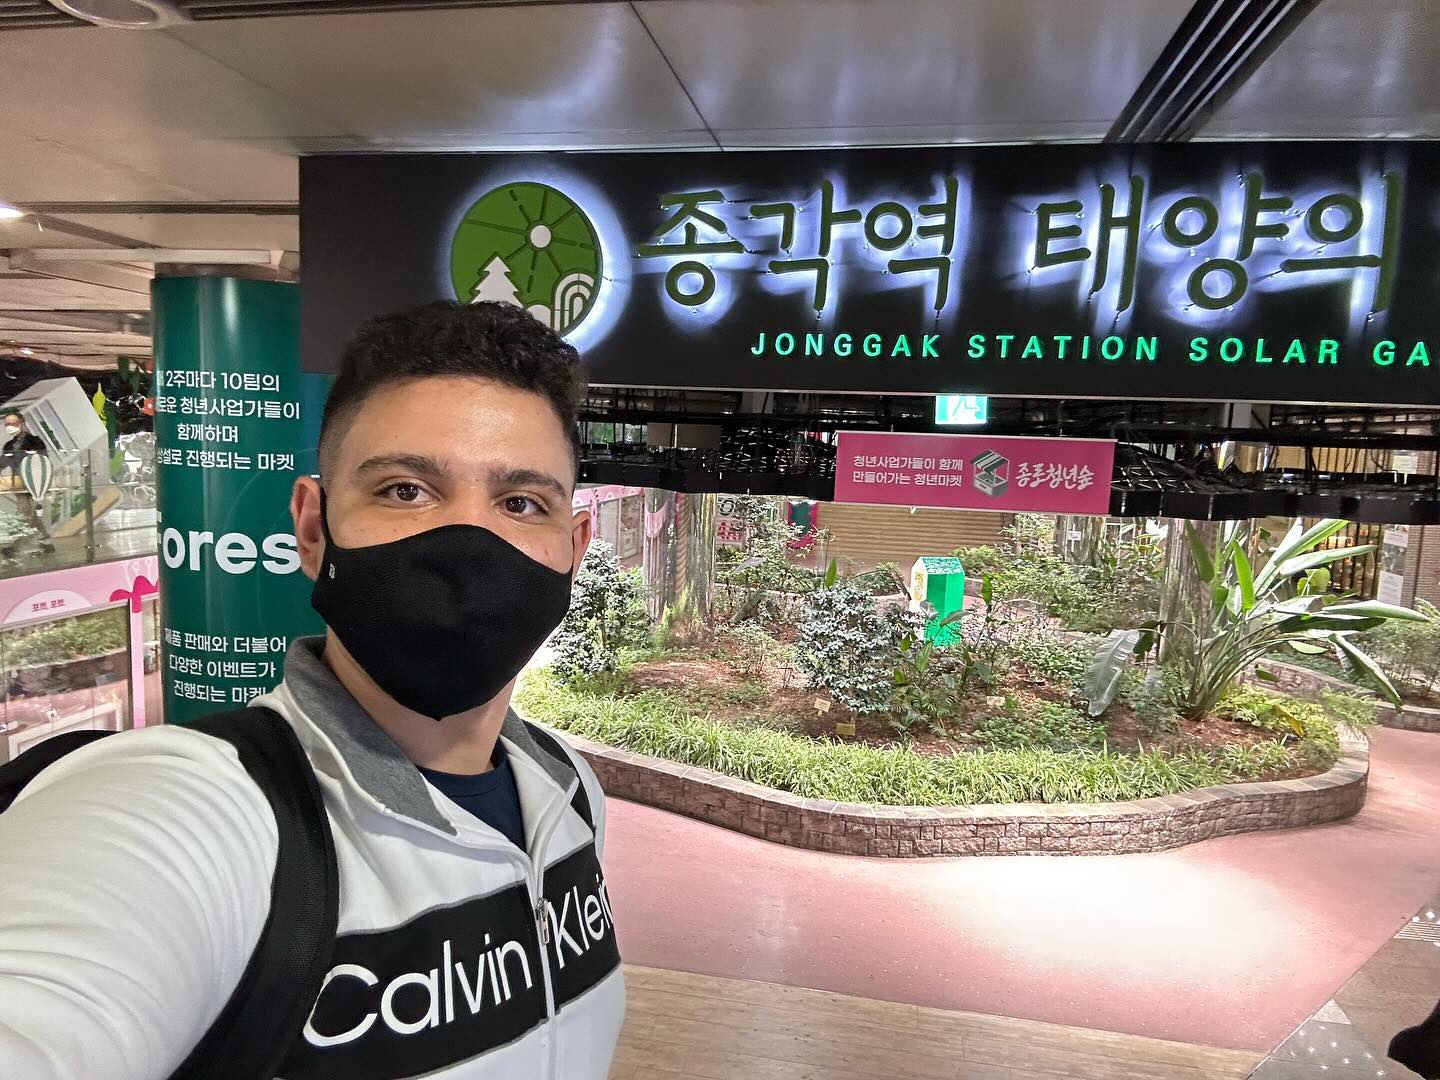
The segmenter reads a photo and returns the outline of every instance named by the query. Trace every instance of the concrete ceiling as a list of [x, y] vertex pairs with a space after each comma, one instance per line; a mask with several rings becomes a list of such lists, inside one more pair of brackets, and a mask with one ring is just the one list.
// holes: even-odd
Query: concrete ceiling
[[1305, 20], [1214, 117], [1203, 133], [1204, 138], [1394, 138], [1427, 139], [1440, 137], [1440, 5], [1430, 0], [1326, 0]]
[[[0, 342], [57, 357], [147, 352], [146, 320], [77, 325], [72, 312], [145, 315], [152, 266], [36, 263], [29, 253], [45, 247], [243, 249], [273, 253], [276, 267], [295, 268], [298, 155], [332, 150], [586, 148], [723, 148], [1100, 140], [1191, 9], [1191, 0], [635, 0], [198, 21], [159, 32], [78, 28], [0, 30], [0, 199], [35, 214], [0, 226]], [[1203, 138], [1440, 137], [1438, 4], [1421, 0], [1324, 0], [1198, 134]]]

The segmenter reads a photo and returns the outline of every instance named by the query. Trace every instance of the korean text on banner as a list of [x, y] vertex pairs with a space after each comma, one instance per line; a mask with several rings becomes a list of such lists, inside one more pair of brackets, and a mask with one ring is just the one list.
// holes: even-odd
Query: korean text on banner
[[1107, 440], [1036, 438], [972, 435], [841, 432], [838, 437], [835, 492], [836, 502], [966, 509], [1101, 515], [1109, 512], [1115, 443]]

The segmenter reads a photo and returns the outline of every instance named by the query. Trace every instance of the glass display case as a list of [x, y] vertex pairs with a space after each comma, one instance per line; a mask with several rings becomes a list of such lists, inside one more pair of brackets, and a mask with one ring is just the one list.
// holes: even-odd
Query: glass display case
[[52, 735], [86, 729], [119, 730], [132, 727], [130, 685], [130, 620], [127, 606], [123, 604], [82, 614], [0, 627], [0, 681], [4, 681], [0, 706], [0, 764], [9, 760]]
[[154, 435], [148, 432], [122, 437], [111, 453], [106, 428], [74, 378], [39, 381], [0, 407], [0, 412], [17, 415], [23, 423], [25, 436], [0, 463], [0, 577], [36, 573], [120, 557], [152, 553], [156, 550], [155, 471]]

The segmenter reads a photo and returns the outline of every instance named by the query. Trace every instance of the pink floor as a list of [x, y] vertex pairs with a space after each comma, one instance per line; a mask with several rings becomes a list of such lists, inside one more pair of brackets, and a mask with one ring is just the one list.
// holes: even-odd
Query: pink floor
[[1375, 736], [1368, 805], [1350, 822], [1304, 830], [1230, 837], [1160, 854], [1098, 857], [871, 860], [788, 849], [632, 803], [610, 802], [607, 872], [625, 957], [632, 963], [788, 984], [944, 1008], [1012, 1016], [1241, 1049], [1270, 1050], [1323, 1003], [1421, 906], [1440, 893], [1440, 735], [1383, 730]]

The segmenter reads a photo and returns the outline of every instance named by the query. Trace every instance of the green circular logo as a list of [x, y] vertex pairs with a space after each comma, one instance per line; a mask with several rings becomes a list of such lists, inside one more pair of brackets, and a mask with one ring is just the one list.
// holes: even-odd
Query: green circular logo
[[557, 189], [539, 183], [519, 182], [495, 188], [478, 199], [463, 216], [452, 242], [451, 257], [452, 282], [457, 298], [464, 302], [495, 301], [518, 305], [562, 335], [572, 330], [593, 310], [602, 272], [602, 253], [595, 228], [577, 204]]

